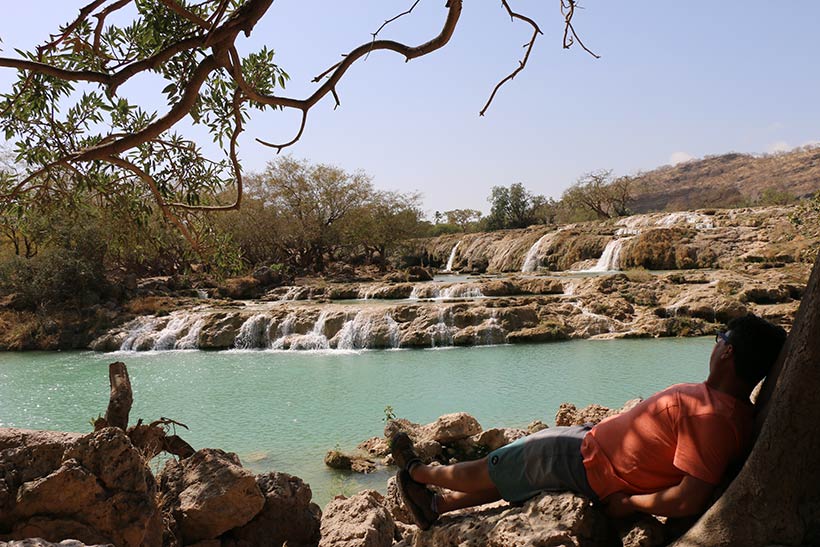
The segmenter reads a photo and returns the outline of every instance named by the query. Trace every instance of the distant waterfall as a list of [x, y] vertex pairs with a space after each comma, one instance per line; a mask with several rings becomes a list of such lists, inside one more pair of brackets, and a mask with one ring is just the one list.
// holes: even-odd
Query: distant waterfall
[[609, 242], [606, 246], [602, 254], [597, 263], [590, 271], [602, 272], [609, 271], [616, 271], [620, 269], [620, 256], [624, 242], [632, 238], [627, 237], [625, 238], [619, 238]]
[[536, 270], [540, 264], [539, 254], [542, 243], [555, 233], [547, 233], [536, 241], [530, 248], [527, 253], [524, 260], [521, 271], [523, 273], [528, 273], [536, 271]]
[[444, 272], [452, 272], [452, 269], [454, 262], [457, 250], [461, 242], [460, 239], [454, 246], [451, 251], [447, 262], [445, 267]]
[[433, 284], [415, 285], [408, 298], [412, 300], [424, 299], [441, 300], [468, 298], [483, 298], [485, 297], [478, 284], [470, 283], [458, 283], [442, 288], [440, 288]]

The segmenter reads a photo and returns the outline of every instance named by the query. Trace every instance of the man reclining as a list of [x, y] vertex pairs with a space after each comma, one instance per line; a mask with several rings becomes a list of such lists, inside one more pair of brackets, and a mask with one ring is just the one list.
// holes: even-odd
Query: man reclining
[[[427, 530], [443, 513], [503, 499], [519, 503], [543, 491], [570, 491], [604, 505], [609, 516], [623, 517], [636, 511], [664, 516], [690, 516], [702, 512], [729, 465], [745, 457], [750, 446], [754, 411], [749, 399], [751, 391], [767, 375], [778, 356], [787, 336], [783, 329], [753, 315], [731, 320], [727, 331], [718, 333], [709, 361], [709, 374], [704, 383], [676, 384], [648, 398], [630, 410], [593, 425], [548, 428], [496, 450], [483, 459], [444, 466], [425, 465], [417, 457], [407, 434], [399, 431], [391, 440], [392, 455], [400, 470], [397, 477], [400, 493], [419, 527]], [[451, 491], [440, 495], [424, 487], [429, 483]]]

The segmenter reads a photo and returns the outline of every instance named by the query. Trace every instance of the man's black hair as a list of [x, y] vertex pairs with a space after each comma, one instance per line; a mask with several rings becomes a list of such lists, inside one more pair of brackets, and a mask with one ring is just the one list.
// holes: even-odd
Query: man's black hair
[[736, 374], [750, 386], [754, 386], [769, 373], [779, 354], [786, 340], [787, 334], [784, 329], [750, 313], [749, 315], [731, 320], [728, 324], [728, 343], [732, 345]]

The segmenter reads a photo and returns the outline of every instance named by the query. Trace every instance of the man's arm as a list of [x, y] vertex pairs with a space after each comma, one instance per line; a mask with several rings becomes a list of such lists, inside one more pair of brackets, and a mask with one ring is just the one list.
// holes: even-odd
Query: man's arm
[[674, 517], [692, 516], [704, 511], [715, 486], [690, 475], [686, 475], [678, 485], [651, 494], [635, 495], [625, 495], [617, 492], [607, 498], [607, 513], [614, 517], [622, 517], [637, 511], [661, 516]]

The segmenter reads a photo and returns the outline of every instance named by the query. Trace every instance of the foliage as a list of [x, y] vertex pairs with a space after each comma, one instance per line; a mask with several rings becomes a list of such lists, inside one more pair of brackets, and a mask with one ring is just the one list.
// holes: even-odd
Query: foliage
[[486, 230], [496, 230], [512, 228], [523, 228], [536, 223], [543, 219], [542, 215], [547, 201], [543, 196], [531, 194], [521, 183], [513, 183], [509, 187], [499, 186], [494, 186], [488, 199], [491, 204], [490, 213], [484, 221]]
[[227, 236], [240, 253], [246, 268], [263, 264], [280, 263], [302, 270], [323, 271], [327, 260], [367, 261], [383, 264], [396, 250], [403, 240], [423, 235], [425, 227], [422, 221], [418, 195], [375, 190], [369, 176], [362, 172], [348, 173], [334, 166], [318, 164], [285, 156], [269, 164], [264, 173], [248, 176], [248, 196], [241, 212], [230, 212], [213, 220], [214, 230]]
[[381, 421], [388, 422], [394, 420], [397, 418], [396, 414], [392, 405], [386, 405], [384, 409], [384, 416]]
[[437, 211], [435, 212], [436, 225], [440, 224], [443, 219], [447, 225], [456, 227], [460, 232], [477, 231], [482, 215], [480, 211], [473, 209], [455, 209], [442, 212]]
[[579, 220], [586, 220], [590, 217], [600, 219], [606, 219], [630, 214], [629, 205], [632, 199], [633, 189], [632, 179], [626, 176], [613, 179], [611, 170], [600, 170], [585, 174], [563, 193], [561, 202], [566, 214]]

